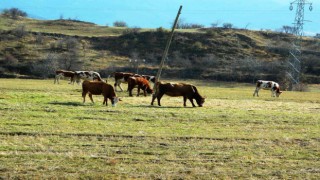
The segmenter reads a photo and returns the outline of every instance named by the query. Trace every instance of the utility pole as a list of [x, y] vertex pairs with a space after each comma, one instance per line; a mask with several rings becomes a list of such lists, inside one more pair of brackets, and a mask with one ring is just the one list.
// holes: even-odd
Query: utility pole
[[289, 8], [292, 12], [293, 8], [293, 4], [297, 4], [296, 14], [294, 22], [294, 27], [293, 32], [294, 30], [295, 39], [293, 43], [290, 51], [290, 55], [289, 59], [287, 63], [287, 75], [290, 80], [289, 86], [289, 90], [293, 90], [293, 85], [299, 84], [300, 82], [301, 70], [301, 43], [303, 34], [304, 16], [304, 8], [307, 3], [309, 6], [309, 10], [312, 11], [312, 3], [310, 3], [306, 0], [296, 0], [290, 3], [290, 8]]
[[167, 58], [168, 51], [173, 37], [174, 31], [178, 21], [179, 17], [180, 13], [181, 15], [182, 6], [180, 6], [180, 7], [175, 20], [173, 25], [172, 28], [169, 38], [168, 38], [166, 46], [164, 52], [162, 56], [162, 59], [157, 73], [155, 83], [153, 89], [155, 92], [156, 83], [159, 81], [163, 67], [165, 59]]

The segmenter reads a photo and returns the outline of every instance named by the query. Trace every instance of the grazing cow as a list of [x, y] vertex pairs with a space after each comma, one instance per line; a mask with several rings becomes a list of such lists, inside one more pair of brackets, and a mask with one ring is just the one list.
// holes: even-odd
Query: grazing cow
[[150, 82], [155, 83], [155, 76], [147, 75], [141, 75], [141, 76]]
[[253, 96], [257, 95], [259, 98], [259, 94], [258, 93], [260, 89], [264, 89], [269, 90], [270, 88], [271, 92], [271, 97], [279, 97], [282, 92], [281, 90], [280, 92], [280, 87], [278, 83], [271, 81], [258, 80], [256, 83], [256, 88], [253, 94]]
[[59, 81], [61, 77], [66, 77], [70, 78], [70, 80], [69, 84], [74, 83], [74, 78], [75, 72], [72, 71], [58, 70], [54, 73], [56, 73], [55, 80], [54, 79], [54, 84], [58, 83], [59, 85]]
[[140, 89], [142, 89], [144, 93], [144, 97], [145, 95], [146, 97], [147, 93], [152, 94], [153, 92], [154, 91], [150, 88], [149, 81], [142, 77], [138, 77], [132, 76], [134, 77], [129, 77], [128, 80], [128, 86], [129, 96], [132, 96], [132, 91], [136, 85], [138, 89], [137, 97], [140, 93]]
[[155, 76], [147, 75], [141, 75], [128, 72], [114, 72], [112, 75], [114, 76], [115, 80], [114, 86], [117, 92], [117, 87], [119, 87], [123, 92], [123, 88], [121, 87], [121, 83], [128, 83], [128, 78], [133, 76], [136, 77], [142, 77], [146, 79], [150, 82], [156, 83], [155, 82]]
[[195, 99], [199, 107], [202, 107], [204, 102], [205, 102], [205, 98], [201, 96], [198, 92], [197, 88], [193, 85], [184, 83], [171, 83], [157, 82], [156, 85], [156, 93], [153, 95], [151, 104], [152, 106], [155, 99], [156, 97], [158, 101], [158, 105], [161, 106], [160, 101], [162, 97], [164, 94], [175, 97], [179, 96], [183, 96], [183, 101], [184, 101], [183, 105], [186, 106], [186, 100], [189, 99], [193, 107], [195, 107], [194, 102], [193, 104], [193, 99]]
[[98, 72], [90, 71], [75, 71], [75, 75], [74, 77], [75, 81], [79, 84], [81, 82], [81, 78], [83, 80], [90, 80], [105, 81], [103, 80], [102, 80], [100, 74]]
[[128, 82], [128, 78], [132, 76], [134, 76], [134, 74], [133, 73], [119, 72], [115, 72], [113, 73], [115, 80], [114, 86], [116, 91], [117, 91], [117, 85], [121, 90], [122, 92], [123, 90], [121, 86], [121, 83], [126, 83]]
[[116, 98], [116, 94], [112, 85], [106, 83], [101, 81], [89, 81], [85, 80], [82, 84], [82, 91], [83, 103], [85, 103], [85, 99], [87, 92], [93, 104], [94, 102], [92, 98], [92, 95], [101, 95], [101, 93], [104, 97], [103, 105], [104, 104], [106, 104], [106, 106], [108, 105], [107, 100], [110, 99], [113, 107], [114, 106], [115, 106], [118, 101], [120, 101], [120, 100], [117, 96]]

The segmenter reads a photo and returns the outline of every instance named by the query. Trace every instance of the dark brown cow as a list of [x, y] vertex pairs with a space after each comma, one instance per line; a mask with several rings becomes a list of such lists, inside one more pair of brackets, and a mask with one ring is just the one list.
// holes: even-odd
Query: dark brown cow
[[115, 106], [118, 101], [120, 101], [120, 100], [117, 96], [116, 98], [116, 94], [112, 85], [106, 83], [101, 81], [89, 81], [85, 80], [82, 84], [82, 91], [83, 103], [85, 103], [85, 99], [87, 92], [93, 104], [94, 102], [92, 98], [92, 95], [101, 95], [101, 93], [104, 97], [103, 105], [104, 104], [106, 104], [106, 106], [108, 105], [107, 102], [108, 99], [110, 99], [113, 107], [114, 106]]
[[189, 99], [193, 107], [195, 107], [194, 102], [193, 104], [193, 99], [195, 99], [199, 107], [202, 107], [204, 102], [205, 102], [205, 98], [201, 96], [198, 92], [197, 88], [193, 85], [184, 83], [171, 83], [157, 82], [156, 87], [156, 93], [153, 95], [151, 104], [152, 106], [155, 99], [156, 97], [158, 101], [158, 105], [161, 106], [160, 101], [162, 97], [164, 94], [175, 97], [179, 96], [183, 96], [183, 101], [184, 101], [183, 105], [186, 106], [186, 100]]
[[137, 95], [138, 97], [140, 93], [140, 89], [142, 89], [144, 93], [144, 97], [145, 95], [146, 97], [147, 93], [152, 94], [153, 92], [154, 91], [150, 88], [149, 81], [142, 77], [137, 77], [133, 76], [135, 77], [129, 77], [128, 80], [128, 86], [129, 96], [132, 96], [132, 91], [137, 85], [138, 91]]
[[114, 85], [116, 92], [117, 90], [117, 85], [121, 90], [122, 92], [123, 90], [122, 86], [121, 88], [121, 83], [126, 83], [128, 82], [128, 78], [135, 75], [134, 74], [134, 73], [118, 72], [114, 72], [113, 75], [115, 79], [115, 81]]
[[58, 70], [54, 73], [56, 73], [55, 80], [54, 79], [54, 84], [58, 83], [59, 85], [59, 81], [61, 77], [65, 77], [70, 78], [70, 80], [69, 84], [72, 84], [70, 83], [74, 84], [75, 79], [74, 78], [75, 72], [72, 71]]

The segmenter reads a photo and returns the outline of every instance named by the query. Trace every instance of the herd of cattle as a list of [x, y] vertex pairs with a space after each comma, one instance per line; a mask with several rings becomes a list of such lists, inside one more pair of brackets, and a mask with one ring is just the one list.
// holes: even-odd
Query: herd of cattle
[[[154, 93], [152, 97], [151, 106], [157, 97], [158, 105], [161, 106], [160, 100], [164, 94], [175, 97], [179, 96], [183, 96], [183, 104], [185, 107], [188, 98], [194, 108], [195, 106], [193, 99], [195, 99], [199, 107], [202, 107], [205, 101], [204, 97], [200, 95], [197, 89], [194, 85], [183, 83], [174, 83], [156, 82], [155, 76], [134, 74], [135, 73], [119, 72], [115, 72], [110, 76], [113, 76], [115, 80], [114, 86], [107, 83], [107, 81], [103, 80], [98, 72], [90, 71], [73, 71], [57, 70], [54, 82], [54, 84], [59, 83], [60, 78], [65, 77], [70, 79], [69, 85], [75, 83], [80, 84], [82, 80], [82, 91], [83, 103], [85, 103], [85, 98], [87, 94], [88, 94], [93, 104], [94, 102], [91, 95], [103, 95], [104, 99], [103, 104], [108, 105], [107, 101], [109, 98], [113, 106], [115, 106], [117, 102], [122, 100], [116, 96], [117, 87], [120, 88], [120, 91], [124, 91], [120, 83], [127, 83], [128, 85], [127, 91], [129, 92], [129, 96], [133, 96], [132, 93], [133, 89], [137, 87], [137, 96], [139, 96], [141, 90], [143, 90], [144, 97], [145, 95]], [[259, 96], [259, 89], [266, 89], [271, 90], [271, 97], [279, 97], [282, 92], [278, 83], [271, 81], [258, 80], [256, 84], [256, 88], [254, 92], [253, 96]], [[150, 83], [155, 83], [155, 93], [150, 85]]]

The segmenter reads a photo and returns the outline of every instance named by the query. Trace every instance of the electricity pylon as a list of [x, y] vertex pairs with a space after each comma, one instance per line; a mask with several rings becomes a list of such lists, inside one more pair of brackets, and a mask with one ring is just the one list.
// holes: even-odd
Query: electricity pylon
[[293, 8], [293, 4], [297, 4], [296, 14], [294, 22], [294, 25], [293, 32], [296, 37], [292, 45], [290, 52], [290, 56], [287, 65], [287, 74], [289, 78], [291, 81], [289, 85], [289, 90], [292, 90], [293, 85], [298, 84], [300, 83], [301, 69], [301, 43], [303, 34], [304, 16], [304, 8], [306, 4], [309, 5], [309, 10], [312, 11], [312, 3], [311, 3], [306, 0], [296, 0], [290, 3], [290, 8], [289, 8], [292, 12]]

